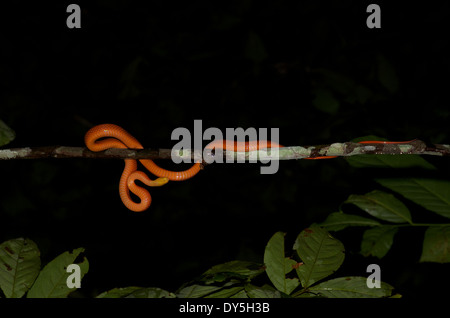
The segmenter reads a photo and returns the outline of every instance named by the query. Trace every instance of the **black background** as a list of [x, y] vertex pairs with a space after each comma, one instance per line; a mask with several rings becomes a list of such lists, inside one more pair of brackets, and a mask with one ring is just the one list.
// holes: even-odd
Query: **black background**
[[[430, 143], [449, 143], [449, 107], [448, 96], [450, 61], [448, 33], [449, 4], [442, 1], [419, 6], [404, 1], [394, 2], [377, 1], [381, 8], [381, 29], [366, 28], [368, 1], [156, 1], [140, 2], [118, 1], [77, 1], [82, 10], [81, 29], [67, 29], [67, 2], [62, 2], [26, 3], [4, 8], [0, 36], [0, 118], [16, 131], [17, 137], [8, 147], [56, 145], [83, 146], [84, 133], [95, 124], [114, 123], [126, 128], [145, 146], [151, 148], [171, 148], [175, 142], [170, 140], [171, 132], [178, 127], [193, 129], [194, 119], [201, 119], [204, 127], [279, 128], [282, 145], [311, 145], [347, 141], [360, 136], [375, 135], [391, 140], [420, 139]], [[91, 266], [76, 296], [92, 297], [111, 288], [131, 286], [158, 287], [172, 291], [214, 265], [236, 259], [262, 262], [265, 244], [276, 231], [286, 231], [286, 247], [291, 247], [298, 232], [315, 222], [321, 222], [351, 194], [363, 194], [379, 187], [372, 178], [399, 173], [391, 170], [353, 169], [343, 159], [281, 162], [279, 172], [273, 175], [260, 175], [260, 164], [211, 165], [191, 180], [151, 189], [153, 204], [145, 213], [131, 213], [121, 203], [117, 189], [123, 163], [116, 160], [66, 159], [0, 162], [0, 241], [18, 237], [28, 237], [38, 243], [44, 264], [66, 250], [83, 247]], [[367, 264], [378, 263], [382, 269], [382, 278], [406, 298], [442, 293], [449, 265], [419, 263], [424, 229], [400, 229], [389, 253], [382, 260], [358, 255], [363, 230], [355, 229], [334, 233], [346, 246], [346, 260], [336, 275], [366, 275]], [[419, 207], [407, 202], [416, 221], [443, 222], [443, 218], [427, 214]], [[340, 104], [337, 109], [319, 108], [317, 98], [330, 96]], [[439, 176], [448, 177], [449, 169], [445, 159], [426, 158], [439, 168]], [[159, 161], [161, 166], [176, 170], [185, 169], [166, 161]], [[339, 74], [330, 79], [326, 74]]]

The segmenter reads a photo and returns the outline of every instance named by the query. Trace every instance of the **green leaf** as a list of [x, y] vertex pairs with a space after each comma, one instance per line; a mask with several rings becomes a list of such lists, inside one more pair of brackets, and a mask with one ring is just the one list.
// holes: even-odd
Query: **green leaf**
[[[69, 288], [67, 285], [67, 279], [72, 273], [65, 272], [69, 265], [74, 263], [77, 258], [84, 250], [83, 248], [77, 248], [72, 253], [68, 252], [65, 252], [51, 261], [43, 268], [32, 287], [29, 291], [27, 295], [28, 298], [65, 298], [72, 292], [76, 290], [76, 288]], [[86, 258], [83, 258], [82, 261], [76, 264], [80, 266], [80, 280], [88, 272], [89, 264]]]
[[229, 297], [232, 298], [249, 298], [245, 290], [246, 289], [242, 289], [241, 291]]
[[367, 277], [351, 277], [342, 277], [326, 281], [310, 288], [309, 289], [310, 292], [318, 293], [323, 296], [330, 298], [370, 298], [389, 297], [392, 293], [393, 287], [386, 283], [380, 281], [380, 288], [369, 288], [367, 285]]
[[151, 287], [149, 288], [142, 288], [134, 291], [125, 297], [126, 298], [176, 298], [175, 294], [167, 291], [160, 288]]
[[243, 290], [244, 290], [244, 286], [237, 286], [235, 287], [226, 288], [219, 290], [219, 291], [205, 296], [205, 298], [229, 298], [239, 293]]
[[364, 168], [368, 167], [375, 168], [413, 168], [417, 167], [431, 170], [436, 168], [431, 164], [427, 161], [418, 155], [391, 155], [387, 154], [373, 155], [364, 154], [352, 156], [344, 157], [347, 162], [352, 166], [356, 168]]
[[298, 266], [296, 270], [302, 284], [303, 288], [307, 288], [316, 282], [334, 273], [341, 265], [345, 257], [343, 244], [338, 240], [332, 237], [326, 230], [321, 228], [317, 225], [313, 224], [311, 227], [304, 230], [299, 234], [293, 247], [296, 251], [303, 263]]
[[411, 223], [411, 216], [408, 208], [391, 194], [381, 191], [376, 190], [364, 195], [350, 195], [348, 199], [344, 203], [354, 204], [366, 212], [373, 216], [386, 221], [394, 223], [404, 223], [406, 222]]
[[263, 285], [262, 287], [258, 287], [251, 284], [247, 284], [245, 287], [246, 292], [249, 298], [281, 298], [281, 295], [279, 291], [268, 285]]
[[347, 227], [352, 226], [377, 226], [382, 225], [378, 221], [371, 219], [355, 215], [346, 214], [341, 212], [336, 212], [329, 214], [325, 221], [319, 224], [322, 227], [329, 231], [339, 231]]
[[111, 290], [104, 292], [97, 296], [97, 298], [176, 298], [175, 294], [169, 292], [165, 290], [159, 288], [149, 287], [151, 288], [146, 288], [131, 286], [132, 287], [120, 288], [115, 288]]
[[391, 247], [393, 243], [393, 239], [399, 228], [391, 226], [384, 225], [375, 228], [369, 229], [364, 232], [363, 237], [361, 244], [361, 253], [365, 256], [374, 256], [380, 258], [384, 257]]
[[429, 262], [446, 263], [450, 263], [450, 226], [434, 226], [428, 228], [425, 233], [421, 258], [420, 257], [420, 262]]
[[129, 295], [135, 291], [142, 289], [142, 287], [138, 287], [130, 286], [131, 287], [119, 288], [115, 288], [108, 291], [102, 293], [97, 296], [97, 298], [121, 298], [125, 297]]
[[0, 244], [0, 287], [7, 298], [20, 298], [25, 294], [32, 285], [39, 273], [41, 264], [39, 250], [36, 244], [31, 240], [22, 238], [9, 240]]
[[279, 291], [289, 295], [299, 284], [298, 278], [287, 278], [286, 274], [293, 270], [296, 264], [295, 260], [285, 257], [284, 240], [284, 233], [280, 232], [276, 232], [269, 241], [265, 249], [264, 257], [264, 261], [266, 268], [266, 272], [270, 280]]
[[13, 140], [14, 140], [16, 135], [14, 131], [1, 120], [0, 121], [0, 147], [5, 145], [9, 143]]
[[298, 292], [293, 294], [291, 297], [294, 298], [326, 298], [326, 297], [318, 293], [311, 292], [310, 293], [308, 289], [307, 291], [302, 290]]
[[354, 96], [348, 96], [351, 97], [346, 99], [349, 100], [351, 102], [352, 99], [354, 99], [361, 104], [364, 104], [373, 97], [374, 94], [373, 93], [369, 88], [360, 84], [359, 84], [355, 87]]
[[450, 218], [450, 181], [442, 180], [419, 178], [392, 178], [390, 179], [374, 179], [383, 186], [392, 190], [398, 193], [417, 204], [444, 217]]
[[313, 93], [315, 97], [312, 102], [313, 102], [314, 107], [321, 111], [332, 115], [337, 113], [339, 109], [340, 105], [339, 101], [335, 98], [333, 94], [330, 90], [318, 88], [313, 91]]
[[223, 287], [213, 286], [207, 286], [199, 285], [195, 284], [184, 288], [182, 289], [176, 294], [178, 298], [198, 298], [203, 297], [218, 290], [222, 288]]
[[216, 282], [222, 282], [226, 280], [231, 278], [235, 278], [243, 280], [250, 280], [264, 272], [264, 268], [261, 264], [257, 264], [252, 262], [235, 260], [222, 264], [216, 265], [211, 268], [204, 273], [201, 281], [207, 284], [210, 284]]

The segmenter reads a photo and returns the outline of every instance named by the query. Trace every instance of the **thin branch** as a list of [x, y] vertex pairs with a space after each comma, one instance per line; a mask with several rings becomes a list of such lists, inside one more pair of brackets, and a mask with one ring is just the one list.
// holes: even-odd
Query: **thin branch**
[[382, 154], [397, 155], [415, 154], [420, 155], [450, 156], [450, 145], [440, 144], [435, 144], [434, 147], [429, 147], [422, 141], [418, 140], [414, 140], [408, 143], [398, 144], [382, 144], [378, 143], [368, 144], [352, 143], [354, 142], [334, 143], [329, 145], [307, 146], [295, 146], [279, 148], [261, 149], [256, 151], [244, 152], [225, 151], [217, 150], [216, 151], [206, 150], [202, 155], [202, 151], [187, 150], [175, 151], [171, 149], [111, 149], [99, 152], [93, 152], [83, 147], [50, 146], [40, 147], [31, 147], [4, 149], [0, 149], [0, 160], [25, 159], [62, 158], [118, 159], [170, 159], [182, 161], [197, 160], [201, 157], [205, 162], [221, 161], [217, 159], [245, 161], [250, 160], [288, 160], [323, 157], [324, 156], [352, 156], [365, 154], [370, 155]]
[[43, 147], [30, 147], [6, 149], [0, 149], [0, 160], [23, 159], [61, 158], [81, 158], [104, 159], [171, 159], [171, 149], [110, 149], [99, 152], [93, 152], [84, 147], [51, 146], [45, 146]]

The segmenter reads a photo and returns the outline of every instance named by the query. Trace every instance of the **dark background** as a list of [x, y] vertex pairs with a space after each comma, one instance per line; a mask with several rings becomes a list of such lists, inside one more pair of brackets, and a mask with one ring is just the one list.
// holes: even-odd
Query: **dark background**
[[[131, 3], [127, 1], [79, 1], [82, 10], [81, 29], [67, 29], [66, 24], [68, 2], [24, 3], [3, 10], [0, 38], [0, 118], [16, 131], [17, 137], [8, 147], [55, 145], [82, 146], [85, 132], [94, 125], [111, 122], [122, 126], [149, 148], [170, 148], [176, 143], [170, 140], [171, 132], [178, 127], [193, 129], [194, 119], [201, 119], [204, 127], [279, 128], [282, 145], [309, 145], [348, 141], [366, 135], [375, 135], [391, 140], [420, 139], [430, 143], [450, 143], [448, 98], [450, 55], [447, 27], [450, 9], [448, 2], [437, 2], [418, 7], [405, 1], [376, 1], [381, 8], [381, 29], [367, 29], [367, 1], [152, 1]], [[260, 175], [260, 164], [211, 165], [191, 180], [151, 189], [153, 204], [145, 213], [132, 213], [121, 204], [117, 186], [124, 163], [116, 160], [66, 159], [0, 162], [0, 241], [23, 236], [38, 243], [44, 264], [66, 250], [84, 246], [91, 267], [77, 296], [91, 297], [112, 288], [129, 286], [158, 287], [172, 291], [214, 265], [236, 259], [262, 262], [264, 246], [276, 231], [286, 231], [286, 247], [290, 248], [299, 232], [314, 222], [321, 222], [351, 194], [363, 194], [379, 187], [372, 178], [399, 173], [392, 170], [353, 169], [343, 159], [281, 162], [277, 175]], [[367, 264], [381, 264], [382, 278], [405, 297], [421, 297], [441, 292], [448, 264], [419, 264], [424, 229], [400, 229], [389, 253], [381, 260], [359, 255], [362, 229], [354, 229], [334, 233], [346, 246], [346, 260], [336, 275], [366, 275]], [[442, 218], [424, 214], [421, 208], [407, 202], [415, 221], [442, 222]], [[446, 159], [428, 158], [445, 178], [450, 174]], [[166, 161], [159, 161], [164, 168], [185, 169]], [[345, 206], [344, 211], [357, 212]]]

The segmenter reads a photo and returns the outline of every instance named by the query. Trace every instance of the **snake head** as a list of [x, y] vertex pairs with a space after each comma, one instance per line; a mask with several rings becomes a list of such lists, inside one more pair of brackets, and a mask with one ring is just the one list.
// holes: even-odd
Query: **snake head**
[[165, 177], [160, 177], [162, 178], [158, 178], [155, 180], [151, 182], [153, 183], [149, 186], [156, 187], [162, 186], [169, 182], [169, 179]]

